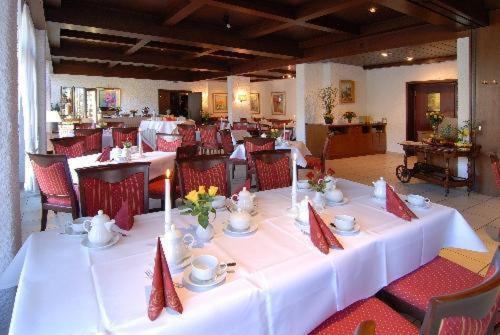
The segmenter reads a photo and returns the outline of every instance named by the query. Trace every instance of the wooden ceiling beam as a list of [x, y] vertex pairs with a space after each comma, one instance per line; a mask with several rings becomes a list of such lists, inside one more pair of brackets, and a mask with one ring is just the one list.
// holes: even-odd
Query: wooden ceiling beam
[[128, 49], [125, 53], [125, 55], [131, 55], [133, 54], [150, 42], [150, 40], [146, 39], [140, 39], [135, 45]]
[[407, 66], [424, 64], [428, 64], [441, 62], [453, 60], [456, 60], [457, 56], [455, 55], [449, 55], [451, 56], [433, 57], [431, 58], [417, 59], [410, 61], [396, 62], [381, 64], [370, 65], [364, 66], [362, 67], [366, 70], [383, 68], [401, 66]]
[[[463, 5], [464, 1], [446, 0], [373, 0], [378, 4], [409, 16], [415, 17], [434, 25], [443, 26], [455, 30], [462, 30], [484, 26], [488, 24], [488, 18], [487, 11], [479, 9], [478, 5], [467, 4]], [[474, 10], [471, 6], [477, 6]]]
[[187, 1], [178, 8], [174, 9], [171, 13], [167, 15], [162, 25], [169, 26], [173, 26], [177, 24], [202, 7], [204, 3], [200, 1]]
[[86, 75], [89, 76], [117, 77], [124, 78], [147, 79], [158, 80], [181, 81], [192, 81], [192, 76], [190, 72], [186, 71], [167, 70], [155, 71], [141, 67], [118, 65], [110, 68], [105, 65], [92, 63], [80, 62], [65, 62], [55, 63], [53, 65], [53, 70], [54, 74]]
[[262, 40], [245, 40], [233, 32], [219, 31], [213, 31], [191, 27], [168, 27], [160, 25], [151, 20], [146, 19], [142, 16], [88, 4], [83, 5], [79, 3], [69, 3], [60, 8], [46, 8], [47, 21], [60, 23], [62, 29], [74, 30], [139, 39], [147, 39], [153, 41], [183, 45], [205, 48], [209, 48], [259, 56], [283, 59], [289, 59], [300, 57], [301, 53], [296, 43], [273, 39]]
[[177, 57], [173, 57], [165, 56], [159, 53], [153, 53], [146, 51], [141, 51], [134, 54], [125, 55], [118, 51], [108, 48], [96, 47], [85, 45], [80, 45], [77, 43], [65, 43], [59, 48], [52, 48], [52, 56], [63, 59], [81, 59], [111, 62], [118, 62], [124, 64], [134, 64], [148, 66], [164, 66], [168, 68], [174, 68], [203, 71], [224, 72], [228, 70], [227, 67], [216, 63], [208, 62], [201, 60], [193, 60], [189, 61], [183, 60]]

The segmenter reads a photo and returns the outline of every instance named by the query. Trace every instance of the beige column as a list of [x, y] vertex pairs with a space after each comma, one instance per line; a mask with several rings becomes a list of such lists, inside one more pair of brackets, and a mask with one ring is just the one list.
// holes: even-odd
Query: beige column
[[248, 119], [251, 117], [250, 106], [250, 78], [246, 77], [238, 76], [229, 76], [227, 79], [228, 107], [228, 118], [229, 122], [238, 121], [243, 117]]
[[[19, 175], [19, 153], [18, 124], [17, 115], [18, 111], [17, 76], [17, 21], [17, 1], [5, 1], [0, 14], [0, 34], [3, 38], [0, 47], [0, 72], [2, 76], [0, 83], [0, 135], [0, 200], [0, 273], [4, 271], [15, 255], [21, 243]], [[15, 295], [15, 289], [0, 290], [0, 333], [7, 333], [10, 320], [12, 306]]]

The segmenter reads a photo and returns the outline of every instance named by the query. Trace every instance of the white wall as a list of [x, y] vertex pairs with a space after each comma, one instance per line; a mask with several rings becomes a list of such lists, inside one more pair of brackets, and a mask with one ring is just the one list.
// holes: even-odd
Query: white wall
[[[255, 114], [254, 117], [259, 117], [279, 119], [292, 119], [296, 114], [296, 90], [295, 79], [278, 79], [280, 80], [275, 80], [260, 82], [254, 82], [250, 83], [250, 89], [251, 93], [259, 93], [260, 101], [260, 114]], [[271, 93], [274, 92], [285, 92], [286, 96], [285, 115], [272, 115], [272, 108]]]
[[446, 62], [422, 65], [406, 66], [376, 69], [366, 71], [366, 108], [367, 114], [372, 116], [376, 122], [385, 116], [387, 119], [387, 151], [392, 152], [402, 152], [401, 146], [397, 144], [406, 139], [406, 83], [413, 81], [422, 81], [452, 79], [457, 79], [457, 65], [456, 61], [448, 61]]
[[189, 90], [195, 92], [202, 92], [202, 107], [204, 111], [208, 110], [208, 89], [206, 81], [198, 82], [177, 82], [153, 80], [110, 77], [89, 76], [77, 75], [51, 74], [51, 103], [55, 104], [60, 101], [60, 92], [61, 86], [66, 87], [77, 87], [94, 88], [98, 87], [121, 88], [121, 106], [123, 110], [127, 111], [132, 109], [139, 110], [146, 106], [153, 110], [158, 111], [158, 89], [183, 90]]

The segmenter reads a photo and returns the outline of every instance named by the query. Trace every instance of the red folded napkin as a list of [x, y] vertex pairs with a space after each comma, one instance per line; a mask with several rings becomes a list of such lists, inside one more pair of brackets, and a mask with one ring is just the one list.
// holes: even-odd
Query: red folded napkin
[[410, 222], [412, 218], [418, 218], [406, 205], [399, 197], [389, 185], [390, 184], [386, 184], [386, 210], [391, 213]]
[[134, 223], [134, 218], [131, 206], [128, 200], [126, 200], [122, 205], [121, 207], [115, 216], [114, 221], [115, 219], [115, 224], [121, 229], [129, 231], [132, 227]]
[[154, 149], [148, 144], [143, 140], [142, 141], [143, 153], [150, 152], [154, 151]]
[[334, 247], [342, 249], [344, 248], [329, 229], [322, 219], [313, 208], [309, 202], [309, 214], [310, 236], [311, 240], [318, 249], [325, 254], [328, 254], [330, 247]]
[[161, 313], [164, 308], [171, 308], [179, 313], [183, 313], [183, 308], [179, 298], [175, 290], [167, 262], [165, 258], [162, 246], [160, 241], [160, 237], [158, 237], [157, 247], [153, 275], [152, 287], [148, 309], [148, 316], [151, 321], [155, 320]]
[[105, 147], [102, 151], [102, 153], [98, 156], [97, 161], [101, 162], [105, 162], [110, 160], [111, 147]]
[[251, 185], [251, 180], [249, 179], [247, 179], [244, 184], [236, 188], [235, 192], [232, 193], [236, 195], [242, 191], [244, 187], [249, 191], [250, 191]]

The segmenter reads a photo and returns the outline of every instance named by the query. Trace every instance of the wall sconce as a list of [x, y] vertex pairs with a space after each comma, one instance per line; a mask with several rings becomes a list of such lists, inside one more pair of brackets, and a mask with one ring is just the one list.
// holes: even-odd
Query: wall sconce
[[238, 101], [239, 99], [240, 103], [244, 103], [242, 102], [247, 101], [247, 95], [245, 94], [239, 94], [238, 97]]

